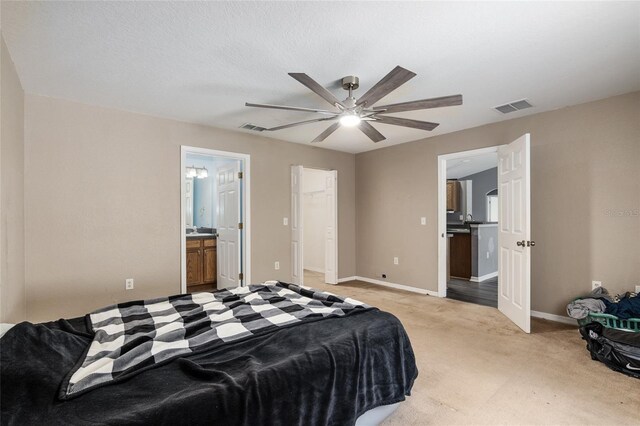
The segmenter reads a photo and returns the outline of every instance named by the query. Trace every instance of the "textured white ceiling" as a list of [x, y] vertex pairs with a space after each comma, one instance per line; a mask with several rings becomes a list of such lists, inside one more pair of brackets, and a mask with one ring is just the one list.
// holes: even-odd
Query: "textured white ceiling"
[[447, 160], [447, 179], [457, 179], [487, 170], [498, 166], [498, 159], [497, 152], [491, 152], [482, 154], [470, 155], [466, 157]]
[[[336, 83], [345, 75], [359, 75], [362, 94], [397, 64], [417, 73], [416, 77], [380, 102], [391, 103], [461, 93], [464, 97], [464, 106], [402, 113], [396, 115], [442, 123], [434, 132], [374, 124], [388, 139], [375, 145], [356, 129], [341, 128], [320, 145], [349, 152], [360, 152], [615, 95], [640, 90], [640, 2], [617, 3], [545, 2], [445, 3], [421, 2], [2, 2], [2, 30], [26, 92], [238, 130], [245, 121], [268, 127], [311, 118], [307, 113], [244, 108], [244, 101], [326, 108], [330, 105], [288, 76], [286, 72], [305, 72], [343, 99], [347, 95]], [[262, 135], [307, 144], [328, 125], [315, 124]], [[536, 107], [507, 115], [496, 113], [492, 106], [527, 97]]]

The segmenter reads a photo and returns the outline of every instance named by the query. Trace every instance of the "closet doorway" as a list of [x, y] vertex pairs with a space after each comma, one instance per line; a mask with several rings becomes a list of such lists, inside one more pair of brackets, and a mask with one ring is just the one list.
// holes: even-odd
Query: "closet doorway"
[[297, 284], [303, 284], [305, 276], [323, 279], [326, 284], [337, 284], [337, 250], [337, 171], [308, 168], [301, 166], [292, 166], [292, 207], [291, 222], [292, 239], [291, 243], [292, 257], [292, 281]]

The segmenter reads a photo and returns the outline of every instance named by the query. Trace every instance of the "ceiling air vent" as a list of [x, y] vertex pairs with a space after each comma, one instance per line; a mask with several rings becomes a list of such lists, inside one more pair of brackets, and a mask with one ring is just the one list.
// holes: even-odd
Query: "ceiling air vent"
[[521, 100], [515, 101], [495, 107], [494, 109], [504, 114], [532, 107], [532, 105], [525, 99]]
[[245, 123], [239, 127], [243, 129], [251, 130], [259, 132], [266, 130], [266, 128], [258, 126], [248, 123]]

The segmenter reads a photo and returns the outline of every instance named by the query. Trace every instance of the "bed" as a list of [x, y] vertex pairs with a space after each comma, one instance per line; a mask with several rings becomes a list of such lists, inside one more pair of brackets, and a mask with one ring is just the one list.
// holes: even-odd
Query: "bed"
[[[38, 324], [23, 322], [10, 329], [0, 340], [2, 391], [0, 396], [2, 424], [120, 424], [330, 425], [376, 424], [409, 395], [418, 372], [410, 342], [402, 325], [394, 315], [363, 305], [342, 315], [316, 315], [303, 321], [270, 328], [236, 340], [204, 345], [192, 353], [178, 355], [153, 365], [144, 364], [134, 372], [106, 383], [92, 384], [76, 394], [64, 397], [72, 372], [77, 371], [96, 339], [96, 323], [88, 316]], [[296, 290], [296, 286], [278, 282], [274, 287], [278, 292]], [[330, 304], [322, 292], [313, 292], [325, 311]], [[232, 306], [236, 311], [242, 300]]]

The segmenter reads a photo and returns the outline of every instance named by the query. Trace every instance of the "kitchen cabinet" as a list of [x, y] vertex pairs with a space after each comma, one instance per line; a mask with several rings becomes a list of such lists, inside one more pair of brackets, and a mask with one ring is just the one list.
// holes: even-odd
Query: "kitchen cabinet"
[[186, 245], [186, 264], [187, 286], [187, 292], [202, 291], [211, 291], [216, 289], [217, 277], [217, 247], [215, 238], [187, 238]]
[[451, 180], [453, 181], [447, 181], [447, 187], [446, 207], [447, 211], [460, 211], [460, 183], [457, 181]]
[[450, 273], [451, 277], [466, 279], [467, 280], [471, 278], [472, 269], [471, 246], [471, 233], [454, 233], [453, 237], [449, 238], [450, 242], [449, 256], [450, 268]]

